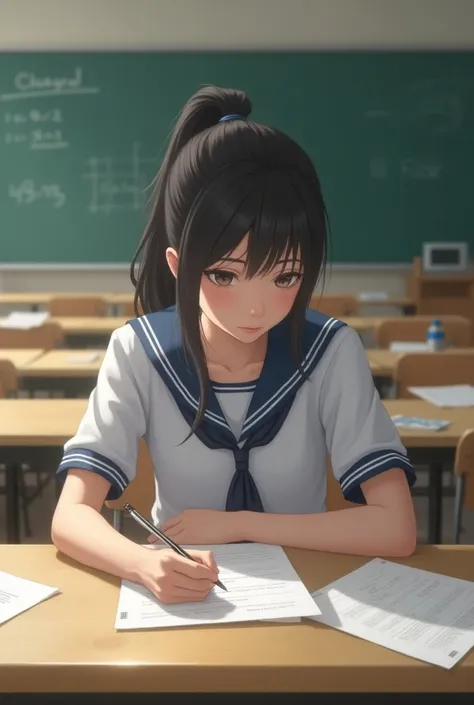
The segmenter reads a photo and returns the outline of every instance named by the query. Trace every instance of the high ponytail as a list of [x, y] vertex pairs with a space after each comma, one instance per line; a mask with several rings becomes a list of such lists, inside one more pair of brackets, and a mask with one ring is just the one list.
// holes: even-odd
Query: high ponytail
[[[238, 114], [245, 118], [250, 114], [252, 107], [250, 100], [243, 91], [209, 86], [204, 86], [193, 95], [181, 110], [170, 138], [169, 145], [154, 183], [151, 201], [151, 212], [143, 236], [131, 262], [130, 277], [135, 289], [134, 305], [136, 316], [141, 312], [145, 314], [164, 309], [176, 303], [176, 281], [168, 266], [166, 259], [166, 250], [170, 245], [179, 251], [178, 243], [172, 241], [166, 227], [165, 196], [170, 173], [179, 154], [185, 145], [199, 134], [217, 125], [221, 118], [229, 114]], [[145, 265], [153, 262], [154, 277], [150, 276], [150, 268]]]

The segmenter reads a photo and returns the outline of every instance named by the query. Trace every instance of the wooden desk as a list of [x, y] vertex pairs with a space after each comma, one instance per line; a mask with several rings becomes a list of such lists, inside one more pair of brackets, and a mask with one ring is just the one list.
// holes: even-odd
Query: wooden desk
[[[343, 319], [346, 324], [351, 327], [359, 333], [373, 331], [378, 324], [382, 321], [391, 320], [399, 320], [400, 316], [350, 316]], [[416, 315], [409, 318], [421, 321], [425, 324], [427, 329], [433, 320], [433, 316], [420, 316]], [[442, 316], [442, 321], [464, 321], [469, 320], [461, 316], [453, 315]]]
[[[20, 366], [20, 371], [23, 376], [30, 377], [87, 377], [97, 375], [105, 355], [104, 349], [96, 350], [91, 349], [81, 350], [62, 350], [47, 351], [35, 358], [26, 362]], [[85, 361], [85, 356], [96, 355], [98, 358], [91, 362]]]
[[58, 323], [66, 335], [73, 335], [84, 336], [100, 334], [110, 336], [114, 330], [121, 327], [126, 324], [129, 318], [125, 317], [105, 316], [103, 317], [52, 317], [48, 319], [52, 322]]
[[[184, 692], [192, 694], [211, 692], [306, 693], [474, 692], [474, 651], [450, 671], [405, 656], [306, 619], [301, 624], [266, 624], [259, 622], [231, 625], [115, 632], [114, 625], [120, 580], [84, 567], [59, 554], [51, 545], [4, 546], [0, 548], [0, 564], [5, 571], [59, 588], [62, 592], [2, 625], [0, 632], [0, 687], [3, 692], [62, 693], [148, 693]], [[287, 549], [288, 556], [309, 590], [318, 589], [366, 563], [366, 558]], [[421, 546], [413, 556], [400, 562], [419, 568], [474, 581], [474, 546]]]
[[133, 303], [134, 293], [124, 293], [102, 292], [90, 292], [87, 291], [83, 292], [0, 292], [0, 305], [15, 307], [16, 306], [26, 306], [36, 311], [39, 307], [47, 307], [52, 299], [59, 296], [76, 297], [87, 297], [91, 296], [98, 297], [105, 299], [115, 313], [122, 305], [126, 304]]
[[416, 304], [415, 300], [406, 296], [400, 296], [396, 297], [389, 297], [385, 300], [381, 299], [375, 300], [366, 300], [358, 299], [358, 306], [359, 310], [363, 310], [364, 308], [379, 307], [392, 307], [401, 309], [404, 315], [414, 314], [416, 311]]
[[41, 349], [6, 349], [0, 348], [0, 359], [9, 361], [16, 367], [19, 374], [21, 374], [23, 368], [41, 356], [45, 352]]
[[[387, 377], [392, 377], [398, 360], [399, 358], [408, 353], [393, 351], [386, 349], [366, 349], [366, 351], [370, 366], [374, 376]], [[446, 352], [453, 353], [459, 353], [463, 354], [468, 353], [474, 354], [474, 348], [448, 348], [450, 349], [447, 351], [436, 352], [432, 354], [442, 355]], [[417, 354], [411, 352], [409, 354]]]
[[[0, 444], [3, 461], [7, 464], [6, 483], [6, 505], [7, 539], [9, 543], [19, 543], [18, 489], [17, 472], [18, 464], [33, 459], [37, 460], [40, 453], [48, 459], [41, 465], [51, 467], [51, 472], [55, 471], [62, 454], [62, 447], [76, 432], [87, 405], [87, 399], [0, 399]], [[430, 465], [429, 512], [429, 543], [441, 543], [442, 502], [442, 464], [453, 460], [458, 441], [464, 431], [474, 426], [472, 408], [440, 409], [420, 400], [383, 400], [389, 415], [402, 414], [432, 418], [442, 418], [452, 421], [452, 426], [437, 432], [400, 429], [400, 436], [407, 449], [413, 463]]]

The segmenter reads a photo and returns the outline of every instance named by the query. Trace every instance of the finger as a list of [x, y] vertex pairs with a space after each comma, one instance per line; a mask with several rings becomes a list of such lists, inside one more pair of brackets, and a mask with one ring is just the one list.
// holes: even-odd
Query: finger
[[188, 591], [177, 588], [173, 588], [173, 592], [169, 595], [158, 597], [163, 603], [168, 604], [174, 604], [192, 602], [197, 602], [202, 601], [206, 599], [209, 593], [207, 591], [203, 593], [193, 592]]
[[162, 542], [156, 535], [152, 534], [151, 533], [148, 537], [148, 542], [154, 544], [160, 542], [158, 543], [162, 543]]
[[171, 578], [173, 586], [182, 590], [186, 590], [197, 593], [208, 593], [214, 586], [214, 582], [209, 579], [194, 579], [182, 573], [174, 572]]
[[179, 525], [166, 532], [166, 535], [170, 538], [172, 538], [175, 542], [180, 543], [179, 536], [184, 537], [184, 529], [180, 526]]
[[173, 558], [173, 570], [174, 570], [196, 580], [204, 579], [205, 580], [210, 580], [214, 582], [217, 580], [217, 572], [213, 570], [208, 566], [203, 563], [191, 560], [178, 554], [174, 554]]
[[199, 551], [202, 562], [210, 568], [214, 572], [217, 574], [220, 573], [214, 557], [213, 553], [210, 551]]

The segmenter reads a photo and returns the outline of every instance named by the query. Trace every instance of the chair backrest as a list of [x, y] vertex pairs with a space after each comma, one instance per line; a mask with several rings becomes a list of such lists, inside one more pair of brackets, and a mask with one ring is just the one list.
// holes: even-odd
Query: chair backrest
[[86, 317], [105, 316], [107, 313], [107, 301], [99, 297], [75, 296], [62, 296], [55, 297], [50, 300], [48, 308], [51, 315], [57, 317], [67, 317], [71, 316], [78, 317]]
[[0, 327], [0, 349], [5, 348], [12, 349], [16, 348], [20, 349], [25, 348], [29, 349], [34, 348], [40, 348], [44, 350], [49, 350], [56, 347], [59, 347], [64, 344], [64, 332], [57, 323], [47, 322], [40, 326], [26, 330], [12, 329]]
[[451, 352], [447, 351], [442, 353], [427, 353], [421, 352], [403, 354], [397, 361], [393, 375], [398, 398], [417, 398], [407, 390], [411, 386], [430, 386], [464, 384], [474, 384], [474, 352]]
[[358, 310], [358, 302], [355, 296], [349, 295], [337, 295], [328, 294], [321, 296], [315, 295], [311, 298], [310, 307], [324, 314], [337, 318], [343, 318], [347, 316], [353, 316], [357, 314]]
[[9, 360], [1, 359], [1, 349], [0, 351], [0, 387], [2, 388], [4, 397], [8, 397], [17, 394], [18, 390], [18, 375], [15, 365]]
[[464, 505], [468, 508], [474, 508], [474, 428], [464, 432], [457, 445], [455, 457], [454, 471], [457, 476], [466, 475], [466, 482], [464, 498]]
[[[122, 315], [126, 317], [132, 318], [136, 318], [136, 315], [133, 302], [129, 302], [124, 304], [121, 308], [122, 308]], [[141, 316], [142, 312], [140, 304], [138, 306], [138, 311]]]
[[[430, 324], [430, 318], [423, 319], [407, 316], [403, 317], [380, 321], [375, 327], [374, 334], [376, 345], [381, 348], [389, 348], [390, 344], [395, 341], [412, 342], [425, 342], [427, 335], [427, 331]], [[455, 347], [469, 347], [472, 343], [473, 331], [471, 321], [467, 320], [442, 321], [445, 332], [446, 341], [448, 345]]]
[[[149, 518], [155, 498], [155, 489], [153, 464], [144, 440], [141, 440], [137, 464], [137, 472], [135, 478], [128, 486], [120, 499], [106, 502], [106, 506], [110, 509], [122, 509], [123, 505], [128, 502], [144, 516]], [[332, 472], [330, 460], [327, 460], [327, 483], [326, 510], [331, 511], [356, 506], [344, 499], [341, 489]]]

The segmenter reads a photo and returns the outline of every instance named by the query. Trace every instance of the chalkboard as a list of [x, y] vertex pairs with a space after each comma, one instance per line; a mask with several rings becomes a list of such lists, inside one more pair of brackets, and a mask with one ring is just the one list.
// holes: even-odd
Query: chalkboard
[[173, 120], [184, 102], [201, 85], [208, 82], [247, 90], [254, 104], [253, 118], [286, 131], [308, 151], [320, 174], [332, 228], [331, 261], [338, 263], [406, 263], [420, 252], [422, 241], [469, 240], [474, 251], [474, 53], [376, 53], [372, 52], [190, 53], [0, 53], [0, 263], [92, 263], [129, 262], [139, 240], [145, 220], [149, 186], [157, 170]]

